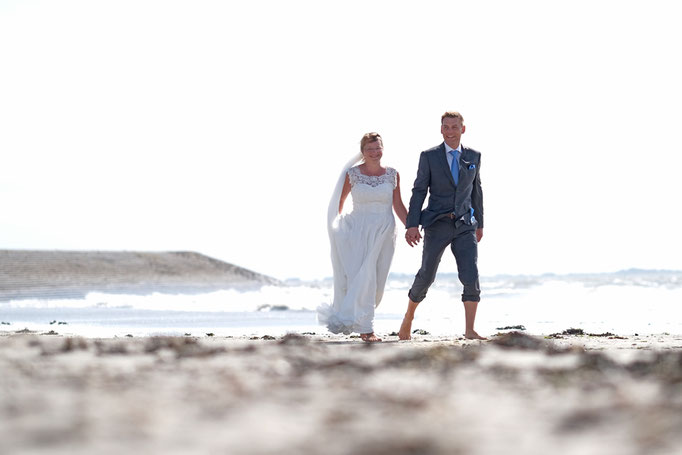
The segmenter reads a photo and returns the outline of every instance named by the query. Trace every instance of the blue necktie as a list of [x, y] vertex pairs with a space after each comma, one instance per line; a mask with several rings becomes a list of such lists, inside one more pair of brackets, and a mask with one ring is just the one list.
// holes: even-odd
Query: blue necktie
[[459, 152], [455, 150], [453, 150], [448, 153], [450, 153], [452, 157], [451, 172], [454, 179], [456, 185], [458, 184], [459, 174], [459, 169], [458, 158]]

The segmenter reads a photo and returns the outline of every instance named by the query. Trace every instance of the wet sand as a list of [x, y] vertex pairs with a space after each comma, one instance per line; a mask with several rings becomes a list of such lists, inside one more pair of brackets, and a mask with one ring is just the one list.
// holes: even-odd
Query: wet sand
[[559, 334], [547, 337], [509, 331], [484, 342], [416, 335], [414, 341], [402, 342], [389, 335], [382, 344], [367, 345], [352, 337], [308, 334], [258, 338], [190, 337], [88, 339], [66, 336], [3, 332], [0, 341], [0, 454], [101, 454], [128, 453], [161, 454], [493, 454], [512, 453], [535, 454], [669, 454], [682, 452], [682, 336], [668, 335], [618, 337]]

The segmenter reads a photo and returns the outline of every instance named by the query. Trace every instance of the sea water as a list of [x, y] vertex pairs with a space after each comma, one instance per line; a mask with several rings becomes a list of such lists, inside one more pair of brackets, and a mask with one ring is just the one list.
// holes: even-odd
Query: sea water
[[[331, 302], [333, 294], [332, 280], [315, 281], [290, 280], [283, 284], [224, 290], [197, 294], [166, 294], [155, 292], [140, 295], [92, 292], [81, 298], [63, 299], [27, 298], [0, 302], [0, 331], [13, 332], [25, 329], [42, 333], [51, 332], [97, 337], [165, 335], [220, 336], [280, 336], [289, 332], [325, 334], [327, 329], [317, 324], [315, 308], [322, 302]], [[476, 328], [480, 334], [489, 335], [509, 327], [521, 326], [531, 334], [552, 334], [574, 327], [589, 333], [609, 332], [622, 335], [666, 333], [682, 334], [682, 272], [636, 270], [609, 274], [514, 276], [489, 277], [481, 279], [482, 299], [478, 309]], [[440, 274], [423, 302], [419, 305], [413, 327], [437, 336], [460, 336], [464, 330], [464, 313], [460, 298], [461, 287], [455, 274]], [[407, 295], [413, 276], [391, 275], [375, 317], [375, 332], [386, 335], [398, 331], [407, 303]]]

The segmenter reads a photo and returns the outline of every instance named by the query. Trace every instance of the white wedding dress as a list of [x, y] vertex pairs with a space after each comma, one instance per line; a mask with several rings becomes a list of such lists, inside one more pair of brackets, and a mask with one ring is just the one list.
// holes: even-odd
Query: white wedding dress
[[338, 190], [330, 203], [330, 220], [329, 230], [334, 278], [334, 299], [332, 305], [324, 304], [318, 308], [318, 321], [334, 333], [373, 333], [374, 311], [381, 301], [395, 247], [395, 221], [392, 209], [393, 191], [397, 185], [397, 173], [395, 169], [388, 167], [385, 174], [380, 176], [368, 176], [361, 173], [358, 167], [351, 167], [347, 172], [351, 186], [353, 209], [349, 214], [333, 216], [334, 207], [338, 213]]

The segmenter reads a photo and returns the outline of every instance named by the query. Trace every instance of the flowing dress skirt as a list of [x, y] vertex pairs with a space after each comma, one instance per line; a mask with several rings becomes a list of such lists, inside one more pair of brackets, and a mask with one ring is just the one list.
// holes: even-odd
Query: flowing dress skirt
[[334, 333], [372, 333], [375, 309], [381, 301], [395, 247], [395, 222], [390, 204], [358, 204], [352, 212], [338, 218], [338, 222], [330, 231], [330, 235], [334, 272], [334, 300], [332, 305], [324, 304], [318, 308], [318, 320]]

